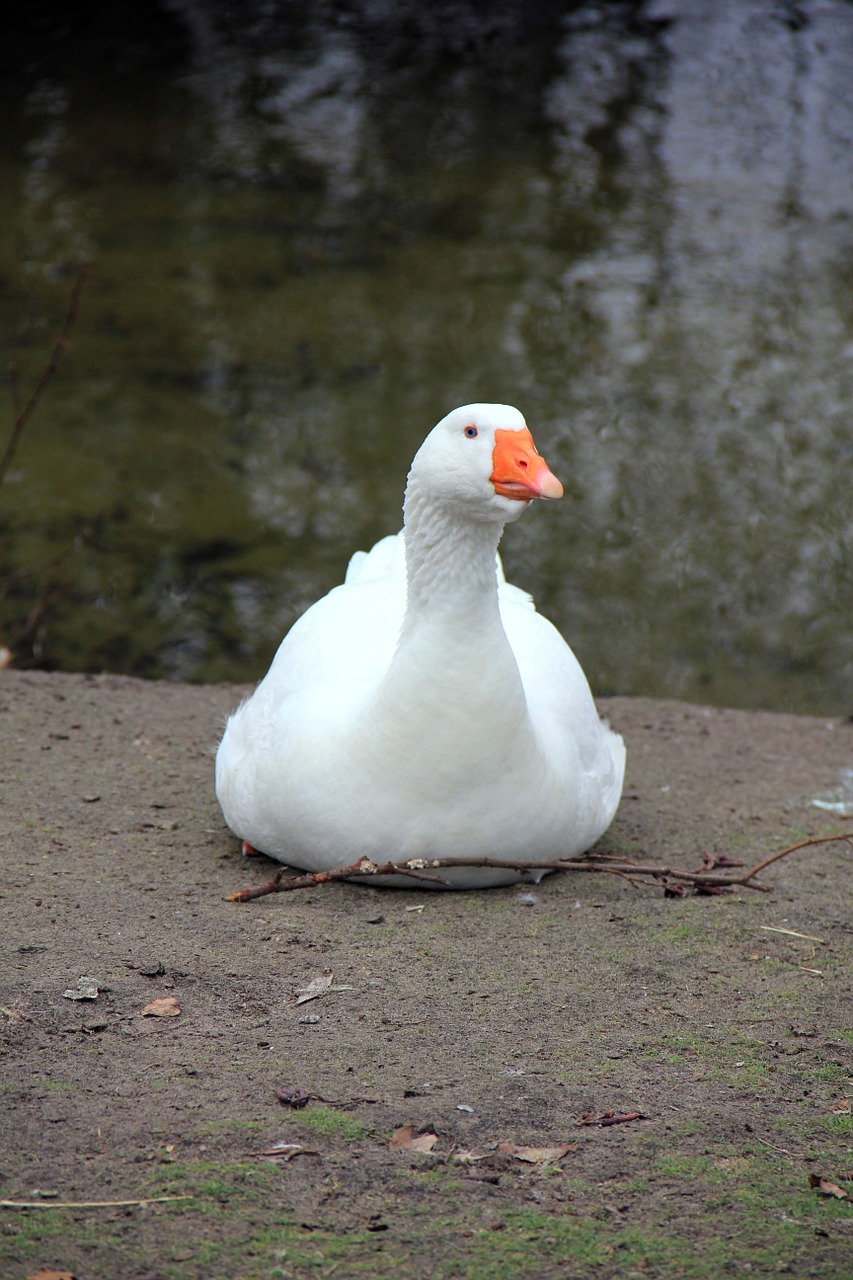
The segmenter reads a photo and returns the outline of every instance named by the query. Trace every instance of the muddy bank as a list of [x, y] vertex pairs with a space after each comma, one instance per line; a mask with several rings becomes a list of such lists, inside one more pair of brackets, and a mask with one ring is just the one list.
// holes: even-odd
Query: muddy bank
[[[0, 678], [2, 769], [2, 1039], [4, 1094], [0, 1138], [0, 1199], [67, 1203], [185, 1195], [191, 1199], [85, 1209], [0, 1209], [0, 1271], [16, 1280], [53, 1266], [83, 1277], [444, 1276], [702, 1276], [750, 1268], [753, 1274], [844, 1275], [852, 1240], [850, 1203], [809, 1188], [812, 1172], [841, 1185], [852, 1171], [850, 847], [828, 844], [781, 861], [765, 874], [768, 891], [672, 901], [605, 876], [551, 876], [537, 888], [441, 894], [336, 885], [235, 907], [225, 894], [267, 877], [272, 863], [245, 861], [223, 825], [212, 791], [212, 750], [239, 689], [5, 671]], [[851, 721], [715, 710], [675, 703], [615, 698], [602, 706], [629, 745], [628, 779], [620, 812], [602, 848], [694, 867], [705, 849], [751, 862], [799, 838], [853, 828], [808, 803], [853, 764]], [[432, 1154], [390, 1151], [390, 1134], [405, 1124], [437, 1134]], [[327, 969], [342, 989], [297, 1006], [295, 991]], [[526, 1162], [500, 1144], [571, 1147], [550, 1164]], [[305, 1110], [281, 1106], [276, 1089], [304, 1089], [314, 1098]], [[174, 996], [177, 1017], [141, 1016], [149, 1001]], [[610, 1111], [642, 1117], [611, 1126], [577, 1123]], [[97, 999], [69, 1000], [81, 976], [95, 979]], [[266, 1155], [281, 1141], [302, 1148], [289, 1159]]]

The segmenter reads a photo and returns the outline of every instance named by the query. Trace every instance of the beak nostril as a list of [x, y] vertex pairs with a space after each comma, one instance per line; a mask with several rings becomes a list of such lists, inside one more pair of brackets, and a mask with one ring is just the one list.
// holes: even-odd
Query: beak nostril
[[522, 458], [518, 460], [518, 464], [520, 468], [525, 470], [528, 468], [528, 464], [527, 460]]

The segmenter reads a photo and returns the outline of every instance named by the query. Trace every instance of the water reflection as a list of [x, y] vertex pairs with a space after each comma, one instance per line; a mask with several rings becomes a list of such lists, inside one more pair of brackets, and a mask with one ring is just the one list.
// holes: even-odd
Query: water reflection
[[[850, 600], [853, 535], [849, 479], [853, 324], [850, 283], [853, 176], [853, 9], [839, 0], [797, 5], [659, 0], [644, 4], [511, 6], [485, 17], [474, 7], [273, 7], [176, 1], [148, 10], [170, 29], [166, 62], [136, 39], [126, 78], [100, 81], [71, 66], [35, 65], [24, 106], [6, 102], [3, 120], [17, 153], [4, 163], [2, 269], [12, 288], [0, 314], [3, 340], [32, 381], [62, 307], [61, 264], [91, 258], [98, 269], [72, 349], [0, 490], [2, 573], [28, 566], [64, 545], [99, 513], [103, 520], [83, 550], [63, 563], [64, 589], [32, 632], [40, 656], [57, 665], [203, 678], [254, 679], [292, 618], [341, 576], [349, 552], [396, 527], [406, 466], [424, 431], [453, 404], [484, 397], [518, 403], [568, 487], [570, 500], [515, 525], [504, 547], [507, 568], [566, 632], [600, 691], [667, 694], [711, 701], [837, 712], [853, 706]], [[8, 586], [0, 616], [11, 637], [55, 580], [52, 570]]]

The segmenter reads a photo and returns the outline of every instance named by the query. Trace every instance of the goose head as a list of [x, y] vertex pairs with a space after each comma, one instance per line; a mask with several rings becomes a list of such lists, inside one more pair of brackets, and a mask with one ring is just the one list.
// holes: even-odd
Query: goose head
[[457, 408], [443, 418], [432, 430], [415, 456], [409, 476], [409, 495], [416, 490], [420, 498], [436, 505], [463, 510], [469, 519], [500, 524], [515, 520], [533, 499], [557, 499], [563, 495], [563, 486], [537, 451], [531, 434], [521, 413], [514, 407], [500, 404], [478, 403]]

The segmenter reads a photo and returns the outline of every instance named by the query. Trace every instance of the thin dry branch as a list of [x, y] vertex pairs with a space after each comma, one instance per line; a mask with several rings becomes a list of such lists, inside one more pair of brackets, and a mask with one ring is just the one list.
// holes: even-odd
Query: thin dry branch
[[[37, 561], [11, 571], [0, 578], [0, 597], [5, 596], [17, 583], [40, 574], [49, 569], [55, 569], [75, 553], [93, 544], [98, 537], [105, 522], [113, 517], [113, 510], [102, 510], [76, 535], [72, 541], [58, 551]], [[27, 640], [35, 629], [29, 619], [24, 628], [20, 640]], [[62, 587], [48, 588], [44, 595], [52, 590], [62, 592]], [[45, 608], [53, 602], [48, 599]], [[41, 605], [41, 597], [36, 607]]]
[[91, 267], [81, 267], [70, 297], [68, 309], [63, 327], [34, 389], [15, 421], [0, 462], [0, 482], [1, 484], [16, 451], [26, 423], [34, 411], [44, 391], [56, 372], [62, 352], [67, 348], [70, 333], [77, 319], [80, 295], [85, 282], [91, 274]]
[[746, 879], [755, 876], [771, 864], [784, 857], [803, 848], [821, 845], [826, 843], [845, 842], [853, 845], [853, 831], [833, 835], [807, 838], [776, 853], [756, 864], [746, 875]]
[[773, 863], [801, 849], [834, 842], [845, 842], [853, 846], [853, 831], [831, 836], [811, 837], [779, 851], [740, 874], [720, 874], [709, 868], [689, 870], [668, 866], [649, 866], [615, 855], [591, 853], [577, 859], [508, 862], [486, 857], [471, 858], [414, 859], [401, 863], [388, 862], [379, 865], [364, 857], [342, 868], [286, 877], [287, 867], [282, 866], [270, 880], [259, 886], [229, 894], [227, 900], [241, 903], [274, 893], [312, 887], [344, 879], [351, 880], [396, 875], [447, 886], [448, 880], [431, 872], [442, 869], [479, 867], [518, 871], [567, 871], [616, 875], [638, 886], [652, 881], [663, 887], [668, 896], [682, 896], [687, 885], [696, 893], [713, 894], [740, 887], [766, 892], [767, 886], [753, 882], [756, 876]]
[[0, 1208], [17, 1209], [69, 1209], [127, 1207], [191, 1199], [196, 1197], [186, 1194], [143, 1197], [138, 1199], [109, 1200], [99, 1201], [53, 1201], [49, 1200], [29, 1201], [0, 1200]]

